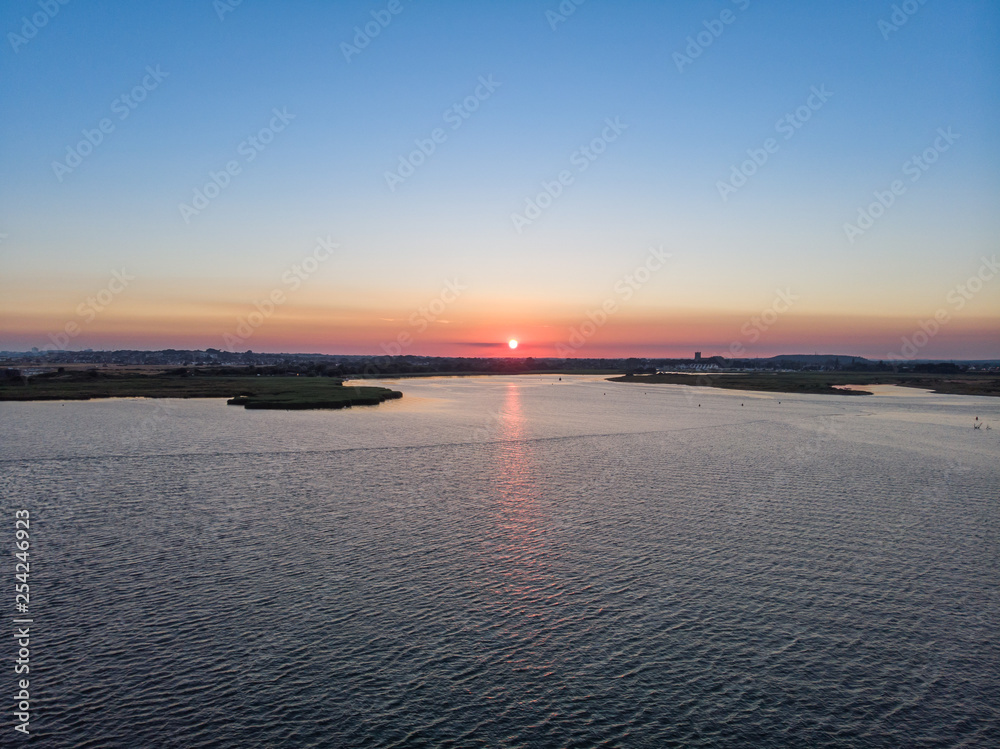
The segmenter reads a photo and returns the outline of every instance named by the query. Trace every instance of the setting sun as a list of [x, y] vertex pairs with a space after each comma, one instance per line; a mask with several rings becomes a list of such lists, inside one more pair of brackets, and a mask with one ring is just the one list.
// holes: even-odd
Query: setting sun
[[510, 349], [516, 349], [518, 346], [518, 341], [515, 339], [511, 339], [508, 343]]

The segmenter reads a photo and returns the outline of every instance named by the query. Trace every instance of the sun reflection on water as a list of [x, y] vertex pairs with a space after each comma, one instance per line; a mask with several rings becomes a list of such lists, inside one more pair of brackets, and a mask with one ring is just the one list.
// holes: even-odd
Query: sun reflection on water
[[[509, 611], [515, 611], [530, 603], [536, 603], [550, 595], [553, 582], [547, 551], [549, 540], [547, 536], [551, 520], [544, 511], [539, 490], [539, 481], [530, 443], [526, 437], [526, 422], [521, 399], [521, 387], [514, 382], [507, 386], [498, 426], [501, 440], [493, 444], [495, 450], [491, 467], [495, 489], [490, 509], [493, 520], [489, 543], [488, 563], [493, 571], [498, 605]], [[537, 630], [538, 621], [528, 625], [528, 630]]]

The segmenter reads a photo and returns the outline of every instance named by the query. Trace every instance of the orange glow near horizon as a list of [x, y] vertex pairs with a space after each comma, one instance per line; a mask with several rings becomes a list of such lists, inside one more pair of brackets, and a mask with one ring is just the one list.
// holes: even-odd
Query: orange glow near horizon
[[[389, 356], [395, 355], [547, 358], [689, 357], [698, 350], [706, 357], [769, 356], [782, 353], [835, 353], [879, 359], [901, 349], [905, 338], [911, 338], [930, 314], [907, 316], [814, 314], [796, 308], [773, 319], [759, 319], [759, 313], [672, 309], [625, 309], [603, 320], [577, 308], [526, 302], [513, 306], [463, 300], [432, 320], [399, 303], [378, 310], [351, 297], [307, 303], [292, 300], [264, 315], [252, 304], [231, 299], [208, 301], [200, 294], [193, 298], [124, 292], [96, 315], [80, 314], [80, 298], [67, 292], [20, 296], [13, 288], [0, 302], [0, 350], [181, 349]], [[955, 314], [921, 348], [916, 358], [999, 359], [1000, 323], [985, 310]]]

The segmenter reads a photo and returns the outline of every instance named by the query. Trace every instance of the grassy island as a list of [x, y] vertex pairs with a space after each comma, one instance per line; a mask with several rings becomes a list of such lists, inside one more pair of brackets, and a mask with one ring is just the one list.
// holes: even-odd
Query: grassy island
[[729, 373], [715, 373], [695, 374], [669, 373], [642, 375], [627, 375], [608, 379], [612, 381], [641, 384], [673, 384], [753, 391], [849, 396], [872, 395], [862, 388], [867, 385], [890, 384], [931, 390], [937, 393], [971, 395], [1000, 396], [1000, 379], [993, 373], [969, 373], [942, 375], [932, 375], [920, 373], [901, 373], [839, 372], [823, 371], [819, 372]]
[[364, 405], [376, 405], [386, 400], [401, 398], [403, 393], [386, 388], [344, 386], [342, 380], [336, 378], [287, 375], [265, 375], [244, 371], [232, 371], [210, 374], [181, 368], [153, 373], [91, 369], [41, 373], [28, 377], [0, 380], [0, 401], [69, 400], [132, 397], [161, 398], [226, 398], [228, 404], [253, 409], [301, 410], [306, 409], [335, 409]]

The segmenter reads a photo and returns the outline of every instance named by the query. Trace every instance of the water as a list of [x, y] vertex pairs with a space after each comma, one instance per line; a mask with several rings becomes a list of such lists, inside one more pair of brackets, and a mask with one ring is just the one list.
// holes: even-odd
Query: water
[[[534, 747], [805, 746], [996, 746], [1000, 741], [998, 494], [1000, 489], [1000, 400], [887, 389], [872, 397], [811, 397], [608, 383], [596, 376], [401, 380], [404, 400], [338, 412], [255, 412], [224, 406], [224, 401], [124, 400], [84, 403], [0, 403], [3, 526], [21, 506], [32, 512], [32, 734], [46, 747], [517, 746]], [[13, 676], [5, 666], [1, 687], [13, 696]], [[976, 415], [995, 429], [972, 430]], [[9, 710], [2, 743], [12, 735]]]

